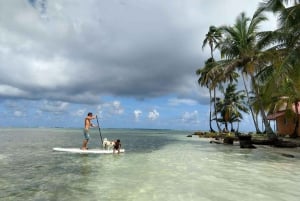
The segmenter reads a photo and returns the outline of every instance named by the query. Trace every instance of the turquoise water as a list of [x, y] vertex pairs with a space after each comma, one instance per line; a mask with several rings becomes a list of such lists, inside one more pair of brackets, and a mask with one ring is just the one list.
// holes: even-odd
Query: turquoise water
[[[54, 200], [74, 201], [78, 200], [99, 201], [113, 200], [132, 201], [168, 200], [227, 201], [256, 201], [298, 201], [300, 196], [299, 186], [300, 178], [300, 159], [297, 155], [293, 158], [284, 157], [279, 153], [287, 150], [260, 147], [256, 149], [241, 149], [237, 146], [226, 146], [209, 143], [207, 139], [201, 139], [195, 136], [191, 138], [185, 136], [191, 133], [184, 131], [158, 130], [131, 130], [109, 129], [101, 130], [103, 137], [110, 139], [120, 138], [123, 146], [126, 150], [126, 154], [104, 155], [87, 155], [57, 152], [52, 151], [52, 147], [80, 147], [82, 142], [81, 129], [0, 129], [1, 142], [0, 163], [0, 200]], [[92, 130], [90, 148], [96, 148], [99, 144], [99, 130]]]

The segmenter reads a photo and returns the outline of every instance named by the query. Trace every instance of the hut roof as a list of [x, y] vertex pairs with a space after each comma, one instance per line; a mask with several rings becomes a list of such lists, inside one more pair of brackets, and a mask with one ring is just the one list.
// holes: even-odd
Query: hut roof
[[[282, 106], [279, 111], [276, 112], [272, 114], [269, 114], [267, 117], [268, 120], [276, 120], [276, 118], [285, 114], [286, 108], [286, 104]], [[300, 103], [299, 101], [297, 105], [298, 109], [298, 114], [300, 114]], [[295, 104], [293, 104], [292, 108], [295, 113], [296, 113], [296, 109]]]

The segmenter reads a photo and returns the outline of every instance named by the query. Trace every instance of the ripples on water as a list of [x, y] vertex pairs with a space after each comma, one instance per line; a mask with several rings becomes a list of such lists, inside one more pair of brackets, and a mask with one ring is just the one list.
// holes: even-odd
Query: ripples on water
[[[223, 200], [233, 201], [237, 200], [248, 201], [259, 200], [268, 201], [299, 200], [300, 194], [298, 187], [300, 179], [300, 158], [286, 158], [269, 148], [247, 149], [241, 149], [237, 146], [227, 146], [211, 144], [207, 140], [196, 137], [186, 138], [187, 132], [164, 130], [131, 130], [107, 129], [102, 131], [102, 135], [110, 139], [120, 138], [123, 146], [126, 150], [126, 154], [114, 155], [87, 155], [53, 152], [51, 147], [80, 147], [82, 140], [81, 129], [1, 129], [0, 176], [0, 200], [87, 200], [91, 201], [120, 200], [183, 200], [218, 201]], [[92, 134], [91, 148], [99, 146], [99, 134], [95, 129]]]

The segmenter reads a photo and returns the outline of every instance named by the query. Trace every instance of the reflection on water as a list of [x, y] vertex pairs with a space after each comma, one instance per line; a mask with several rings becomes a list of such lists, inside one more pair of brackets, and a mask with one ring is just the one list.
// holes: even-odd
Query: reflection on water
[[[102, 134], [109, 139], [115, 139], [120, 138], [123, 146], [126, 150], [126, 154], [104, 155], [86, 155], [56, 152], [52, 152], [52, 147], [80, 147], [82, 140], [81, 129], [2, 129], [0, 134], [2, 151], [0, 155], [0, 200], [121, 200], [209, 200], [213, 201], [226, 200], [237, 200], [250, 201], [255, 200], [278, 201], [286, 200], [290, 201], [299, 200], [300, 193], [298, 189], [300, 178], [300, 157], [290, 158], [283, 157], [280, 153], [287, 150], [277, 150], [261, 147], [257, 149], [241, 149], [237, 146], [227, 146], [211, 144], [206, 140], [195, 137], [190, 138], [184, 137], [190, 133], [167, 130], [119, 130], [115, 129], [103, 130]], [[92, 135], [91, 147], [99, 147], [98, 135], [96, 131]]]
[[81, 155], [80, 156], [79, 166], [80, 168], [80, 174], [84, 177], [86, 177], [90, 175], [92, 170], [92, 167], [90, 163], [89, 162], [89, 158], [88, 158], [89, 156], [85, 154]]

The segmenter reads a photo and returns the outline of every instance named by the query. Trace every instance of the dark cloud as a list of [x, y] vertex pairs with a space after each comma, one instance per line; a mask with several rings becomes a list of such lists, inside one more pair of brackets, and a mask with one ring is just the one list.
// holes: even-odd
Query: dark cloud
[[195, 74], [196, 69], [202, 66], [208, 54], [201, 50], [202, 42], [208, 27], [212, 24], [232, 23], [238, 13], [245, 9], [255, 10], [257, 4], [251, 0], [243, 1], [233, 0], [220, 4], [220, 1], [83, 1], [35, 1], [31, 0], [26, 3], [17, 1], [1, 2], [0, 8], [1, 16], [6, 15], [6, 21], [2, 21], [0, 30], [3, 36], [0, 40], [0, 81], [0, 98], [47, 99], [57, 101], [90, 103], [99, 101], [101, 95], [107, 95], [133, 97], [139, 99], [175, 94], [182, 97], [196, 99], [207, 98], [207, 91], [205, 96], [196, 84], [198, 78]]

